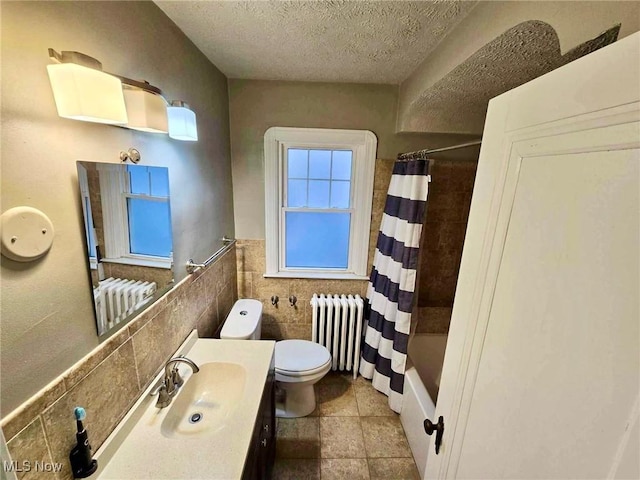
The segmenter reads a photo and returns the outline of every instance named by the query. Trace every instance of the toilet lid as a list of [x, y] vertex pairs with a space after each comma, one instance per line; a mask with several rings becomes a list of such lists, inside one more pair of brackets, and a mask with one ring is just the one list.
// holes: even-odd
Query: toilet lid
[[331, 356], [328, 350], [324, 346], [305, 340], [285, 340], [276, 342], [275, 351], [275, 367], [277, 371], [296, 373], [302, 373], [319, 369], [331, 361]]

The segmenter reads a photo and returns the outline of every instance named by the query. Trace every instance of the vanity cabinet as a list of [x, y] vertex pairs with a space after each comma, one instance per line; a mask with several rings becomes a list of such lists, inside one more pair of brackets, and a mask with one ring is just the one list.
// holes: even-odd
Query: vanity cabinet
[[[261, 341], [198, 339], [195, 329], [172, 357], [183, 355], [199, 365], [199, 373], [192, 374], [184, 369], [185, 382], [168, 407], [160, 409], [155, 406], [157, 399], [150, 395], [155, 383], [151, 383], [96, 453], [99, 469], [91, 478], [105, 480], [139, 479], [156, 480], [192, 479], [225, 480], [267, 480], [271, 478], [275, 455], [275, 402], [274, 341]], [[163, 375], [161, 371], [155, 380], [160, 381]]]
[[243, 480], [270, 480], [275, 459], [276, 447], [276, 428], [275, 405], [275, 374], [273, 366], [269, 371], [263, 392], [261, 401], [255, 424], [248, 454], [246, 459], [242, 477]]

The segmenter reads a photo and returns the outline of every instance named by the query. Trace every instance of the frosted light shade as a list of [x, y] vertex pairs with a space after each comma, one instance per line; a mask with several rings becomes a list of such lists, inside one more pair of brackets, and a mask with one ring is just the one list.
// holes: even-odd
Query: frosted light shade
[[98, 70], [71, 63], [46, 65], [59, 117], [92, 122], [121, 125], [127, 124], [128, 118], [120, 79]]
[[163, 98], [158, 95], [138, 89], [126, 88], [123, 90], [128, 119], [127, 128], [148, 132], [157, 133], [168, 133], [168, 121], [166, 104]]
[[169, 120], [169, 136], [174, 139], [186, 141], [198, 141], [196, 117], [194, 112], [188, 108], [180, 106], [169, 106], [167, 109]]

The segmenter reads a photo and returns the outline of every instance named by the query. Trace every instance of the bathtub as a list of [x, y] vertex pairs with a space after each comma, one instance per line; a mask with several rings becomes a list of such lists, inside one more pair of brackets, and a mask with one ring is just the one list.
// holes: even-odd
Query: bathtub
[[405, 379], [402, 410], [400, 416], [403, 427], [415, 461], [420, 473], [421, 478], [424, 478], [428, 452], [428, 438], [423, 427], [423, 421], [427, 418], [434, 421], [435, 406], [439, 385], [447, 339], [447, 335], [439, 334], [417, 334], [410, 341], [408, 348], [408, 358]]

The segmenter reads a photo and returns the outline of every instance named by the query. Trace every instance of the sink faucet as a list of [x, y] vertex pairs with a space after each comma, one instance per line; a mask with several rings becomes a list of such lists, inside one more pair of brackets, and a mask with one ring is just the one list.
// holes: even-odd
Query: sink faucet
[[184, 363], [190, 366], [194, 374], [199, 372], [199, 367], [191, 360], [183, 356], [179, 356], [171, 359], [165, 364], [164, 377], [161, 386], [157, 389], [158, 397], [156, 405], [157, 408], [166, 408], [171, 402], [173, 397], [177, 392], [178, 389], [183, 385], [184, 381], [179, 373], [177, 363]]

